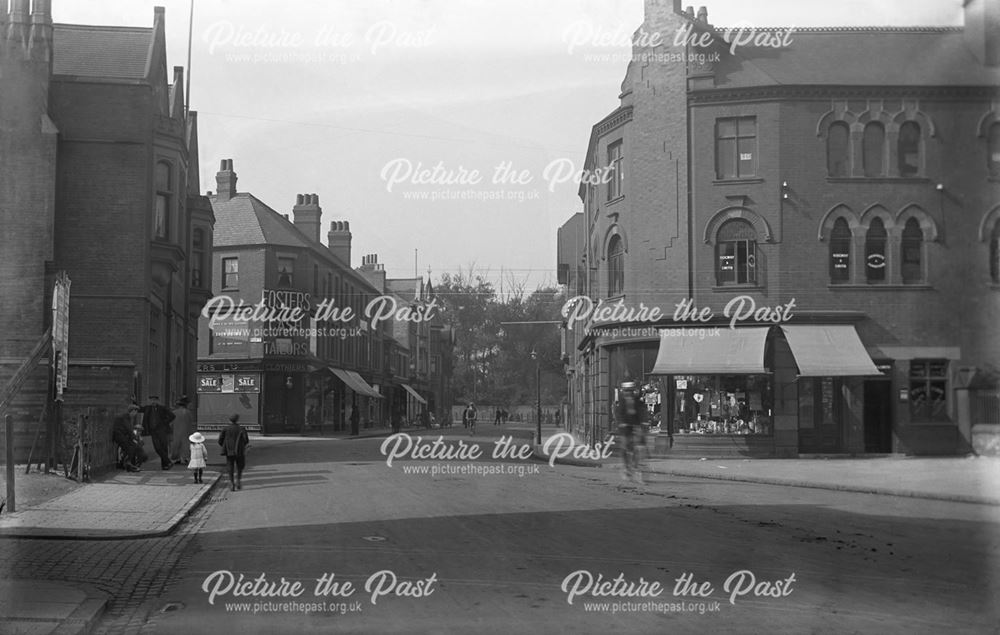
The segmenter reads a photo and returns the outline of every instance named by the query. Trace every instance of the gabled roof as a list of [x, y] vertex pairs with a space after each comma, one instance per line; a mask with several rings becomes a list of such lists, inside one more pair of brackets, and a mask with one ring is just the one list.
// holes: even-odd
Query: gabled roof
[[[720, 62], [715, 65], [716, 88], [788, 85], [857, 86], [940, 86], [996, 86], [1000, 80], [1000, 68], [984, 65], [970, 49], [963, 29], [952, 27], [846, 27], [793, 29], [788, 46], [777, 48], [736, 47], [735, 55], [728, 54], [728, 44]], [[723, 29], [717, 27], [715, 31], [720, 42]], [[757, 29], [779, 33], [781, 29]]]
[[215, 247], [226, 247], [264, 244], [308, 248], [312, 249], [316, 247], [294, 224], [249, 193], [237, 193], [234, 197], [221, 202], [217, 195], [210, 198], [216, 219], [213, 242]]
[[154, 28], [55, 24], [53, 34], [53, 74], [60, 75], [121, 79], [141, 80], [147, 77], [154, 34]]

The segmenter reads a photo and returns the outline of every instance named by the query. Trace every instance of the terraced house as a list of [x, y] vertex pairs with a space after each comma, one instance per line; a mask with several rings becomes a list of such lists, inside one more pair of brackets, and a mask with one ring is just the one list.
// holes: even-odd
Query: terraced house
[[558, 232], [560, 281], [594, 303], [659, 306], [666, 316], [654, 322], [576, 321], [564, 329], [572, 425], [581, 437], [599, 440], [612, 429], [616, 385], [626, 376], [639, 380], [662, 431], [673, 433], [674, 453], [792, 456], [814, 453], [958, 453], [988, 446], [997, 421], [996, 381], [1000, 355], [1000, 25], [1000, 1], [966, 1], [964, 27], [847, 27], [757, 30], [751, 34], [711, 25], [707, 10], [649, 0], [640, 33], [661, 33], [660, 43], [639, 37], [621, 87], [621, 105], [592, 128], [586, 156], [586, 169], [603, 172], [603, 183], [579, 188], [583, 209]]

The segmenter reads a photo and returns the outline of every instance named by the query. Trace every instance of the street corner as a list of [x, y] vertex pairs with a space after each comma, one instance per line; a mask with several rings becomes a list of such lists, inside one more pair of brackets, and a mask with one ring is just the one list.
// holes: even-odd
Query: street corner
[[0, 632], [32, 634], [53, 633], [91, 633], [107, 607], [109, 595], [86, 587], [46, 581], [23, 579], [0, 580]]

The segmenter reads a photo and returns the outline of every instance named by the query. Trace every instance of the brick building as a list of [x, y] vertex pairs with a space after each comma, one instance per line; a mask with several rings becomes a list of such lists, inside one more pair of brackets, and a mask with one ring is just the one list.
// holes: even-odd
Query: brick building
[[[420, 300], [392, 298], [393, 288], [376, 256], [367, 255], [358, 269], [351, 268], [351, 232], [348, 220], [331, 221], [326, 244], [321, 243], [322, 211], [317, 194], [298, 194], [290, 220], [249, 193], [236, 191], [237, 175], [231, 160], [223, 160], [217, 175], [217, 192], [209, 197], [217, 220], [213, 253], [213, 296], [200, 322], [198, 391], [201, 428], [220, 427], [235, 412], [249, 429], [267, 434], [346, 431], [352, 428], [352, 415], [356, 409], [358, 428], [386, 424], [394, 412], [405, 418], [411, 393], [426, 401], [409, 383], [426, 384], [425, 368], [410, 370], [412, 359], [427, 358], [428, 337], [409, 339], [410, 328], [393, 313], [388, 319], [372, 320], [373, 312], [391, 300], [401, 307]], [[257, 305], [267, 309], [302, 308], [301, 316], [257, 314], [249, 321], [237, 319], [234, 309]], [[227, 297], [232, 304], [215, 304]]]
[[[580, 186], [583, 213], [570, 219], [559, 232], [560, 282], [593, 301], [635, 309], [615, 317], [567, 324], [565, 350], [573, 410], [570, 423], [582, 437], [600, 439], [610, 428], [617, 384], [627, 375], [640, 383], [663, 429], [675, 432], [676, 451], [791, 456], [801, 453], [957, 453], [971, 449], [975, 399], [968, 389], [994, 382], [1000, 356], [1000, 255], [1000, 2], [969, 0], [964, 27], [757, 29], [758, 45], [734, 44], [740, 34], [710, 24], [707, 13], [651, 1], [621, 88], [621, 106], [592, 128], [585, 168], [601, 175], [602, 184]], [[730, 324], [741, 307], [765, 310]], [[691, 301], [691, 314], [674, 314], [679, 302]], [[640, 307], [660, 307], [664, 317], [639, 313]], [[705, 322], [693, 319], [704, 308], [713, 316]]]
[[[113, 27], [52, 24], [48, 0], [17, 0], [0, 4], [0, 148], [4, 166], [0, 179], [0, 211], [3, 217], [0, 323], [5, 325], [0, 367], [6, 380], [50, 323], [52, 279], [64, 270], [72, 282], [70, 298], [69, 365], [64, 414], [68, 420], [85, 408], [104, 419], [124, 409], [129, 400], [157, 395], [166, 403], [195, 390], [196, 317], [209, 293], [199, 282], [211, 274], [204, 257], [211, 249], [213, 217], [206, 200], [198, 195], [197, 114], [186, 109], [182, 68], [167, 69], [163, 8], [155, 8], [152, 28]], [[18, 454], [22, 461], [47, 398], [47, 371], [39, 367], [13, 406], [19, 427]]]

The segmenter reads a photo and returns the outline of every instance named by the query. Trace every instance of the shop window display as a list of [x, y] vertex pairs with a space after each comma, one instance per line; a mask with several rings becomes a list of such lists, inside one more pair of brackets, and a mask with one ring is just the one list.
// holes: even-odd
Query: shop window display
[[674, 417], [678, 433], [704, 434], [767, 435], [772, 434], [773, 393], [771, 377], [763, 375], [727, 375], [723, 376], [674, 376]]

